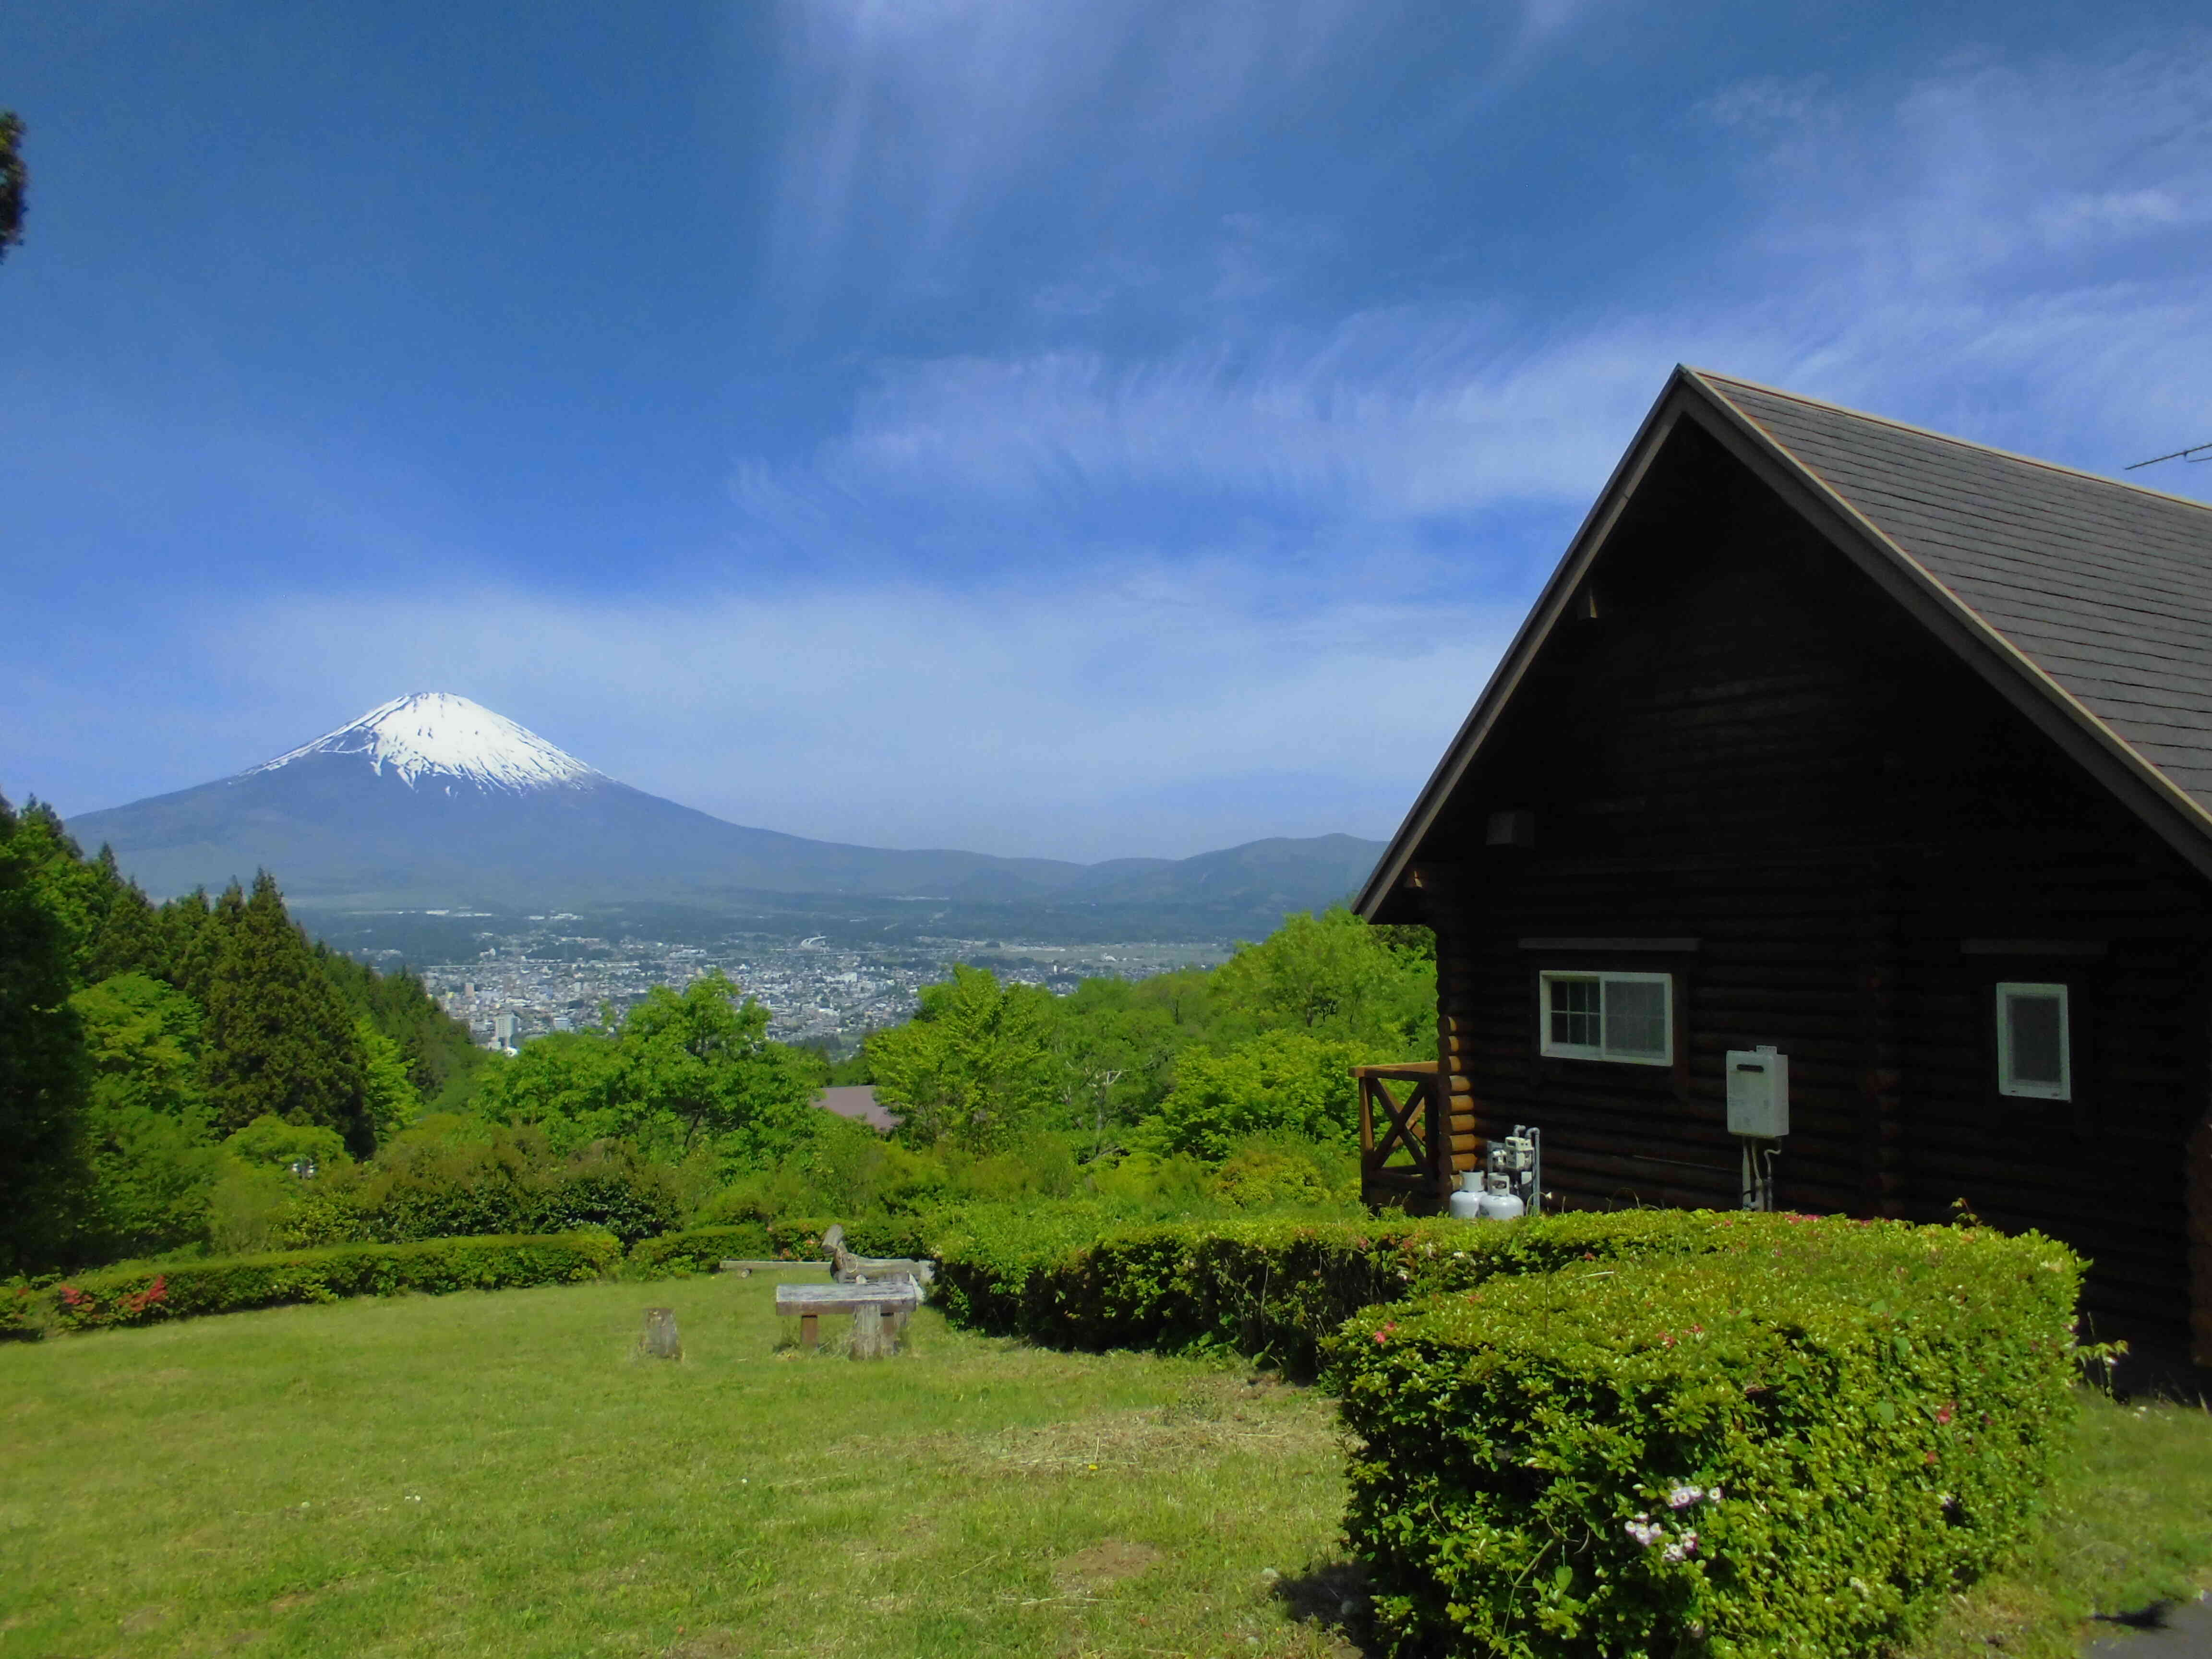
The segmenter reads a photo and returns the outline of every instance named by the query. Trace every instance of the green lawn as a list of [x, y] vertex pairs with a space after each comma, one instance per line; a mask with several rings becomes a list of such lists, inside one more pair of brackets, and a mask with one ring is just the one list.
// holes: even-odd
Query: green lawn
[[[1268, 1573], [1292, 1578], [1330, 1552], [1343, 1497], [1333, 1417], [1326, 1399], [1192, 1362], [1035, 1352], [948, 1330], [933, 1312], [917, 1316], [911, 1353], [875, 1364], [780, 1352], [769, 1280], [727, 1277], [293, 1308], [0, 1349], [0, 1655], [615, 1655], [1322, 1654], [1339, 1650], [1328, 1632], [1292, 1619]], [[675, 1306], [687, 1352], [679, 1364], [634, 1357], [644, 1307]]]
[[[722, 1278], [292, 1308], [0, 1349], [0, 1655], [1349, 1655], [1340, 1635], [1296, 1616], [1340, 1595], [1340, 1452], [1327, 1399], [1188, 1360], [1055, 1354], [963, 1334], [921, 1314], [912, 1353], [879, 1364], [780, 1352], [769, 1280]], [[2014, 1572], [1958, 1599], [1915, 1657], [2070, 1653], [2079, 1617], [2181, 1591], [2212, 1557], [2212, 1417], [2172, 1406], [2139, 1410], [2091, 1397], [2051, 1523]], [[645, 1306], [678, 1309], [687, 1358], [672, 1365], [634, 1355]]]

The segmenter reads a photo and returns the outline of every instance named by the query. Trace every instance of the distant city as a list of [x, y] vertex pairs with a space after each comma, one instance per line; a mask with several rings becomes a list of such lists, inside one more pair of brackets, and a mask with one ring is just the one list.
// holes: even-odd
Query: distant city
[[[676, 942], [636, 936], [600, 937], [566, 931], [580, 916], [555, 914], [527, 918], [525, 930], [514, 931], [517, 919], [486, 917], [502, 930], [477, 934], [481, 947], [471, 959], [432, 963], [416, 969], [430, 994], [486, 1048], [511, 1048], [547, 1032], [595, 1029], [611, 1011], [617, 1021], [655, 984], [680, 989], [717, 968], [770, 1010], [773, 1037], [848, 1054], [867, 1032], [910, 1018], [922, 986], [944, 978], [956, 960], [988, 967], [1000, 976], [1066, 994], [1090, 976], [1137, 978], [1186, 966], [1215, 967], [1230, 955], [1228, 946], [1215, 942], [1065, 945], [991, 939], [919, 939], [874, 948], [816, 935], [798, 939], [738, 934], [714, 942]], [[399, 951], [372, 948], [355, 953], [386, 968], [398, 965]]]

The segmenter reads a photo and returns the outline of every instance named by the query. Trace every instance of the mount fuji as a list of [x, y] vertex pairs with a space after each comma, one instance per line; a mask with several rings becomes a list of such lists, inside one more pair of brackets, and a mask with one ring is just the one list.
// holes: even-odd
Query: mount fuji
[[530, 908], [644, 902], [722, 903], [751, 894], [939, 897], [986, 902], [1176, 903], [1182, 896], [1217, 902], [1233, 894], [1262, 911], [1336, 902], [1365, 875], [1382, 844], [1344, 836], [1267, 841], [1183, 860], [1126, 859], [1096, 866], [945, 850], [899, 851], [822, 842], [729, 823], [621, 783], [508, 719], [462, 696], [425, 692], [396, 699], [321, 737], [227, 779], [71, 818], [68, 828], [83, 846], [111, 845], [122, 868], [157, 898], [251, 877], [258, 867], [276, 872], [290, 899], [320, 908], [484, 907]]

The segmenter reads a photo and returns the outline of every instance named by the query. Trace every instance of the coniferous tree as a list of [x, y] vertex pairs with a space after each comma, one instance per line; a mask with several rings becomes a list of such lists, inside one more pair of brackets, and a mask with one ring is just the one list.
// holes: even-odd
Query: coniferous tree
[[85, 1182], [81, 1135], [88, 1074], [77, 1017], [71, 1008], [73, 941], [68, 924], [40, 878], [51, 848], [43, 826], [25, 830], [32, 815], [20, 817], [0, 799], [0, 1249], [17, 1269], [49, 1264], [61, 1253], [73, 1202]]
[[276, 881], [264, 871], [257, 875], [251, 896], [241, 900], [234, 887], [219, 901], [211, 923], [224, 934], [206, 992], [206, 1092], [220, 1128], [233, 1132], [264, 1116], [333, 1129], [361, 1156], [374, 1152], [374, 1139], [363, 1056], [352, 1016], [308, 943], [286, 913]]
[[166, 955], [155, 908], [142, 890], [120, 874], [111, 847], [103, 844], [94, 865], [109, 894], [100, 920], [87, 949], [83, 977], [91, 983], [122, 974], [138, 973], [158, 978], [167, 978]]
[[[204, 889], [165, 903], [157, 915], [163, 977], [204, 1006], [224, 937]], [[232, 888], [228, 896], [236, 897], [236, 888]]]

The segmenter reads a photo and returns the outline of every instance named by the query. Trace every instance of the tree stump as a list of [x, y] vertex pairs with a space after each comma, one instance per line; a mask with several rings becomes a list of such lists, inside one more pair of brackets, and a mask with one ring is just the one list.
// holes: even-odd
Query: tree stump
[[652, 1357], [681, 1360], [682, 1346], [674, 1309], [661, 1307], [645, 1310], [645, 1330], [641, 1344], [644, 1352]]
[[879, 1307], [872, 1303], [857, 1306], [854, 1314], [848, 1357], [855, 1360], [884, 1358], [890, 1356], [896, 1350], [895, 1338]]

